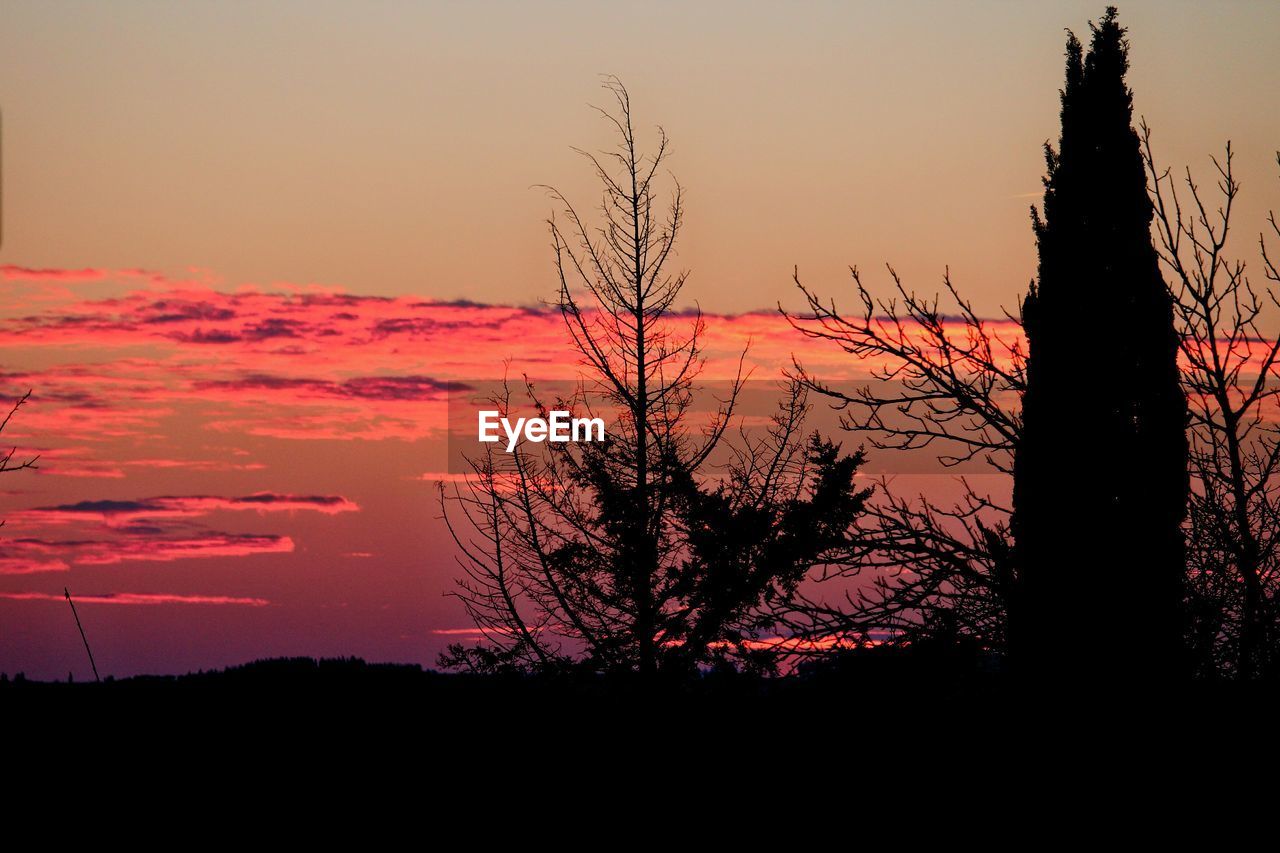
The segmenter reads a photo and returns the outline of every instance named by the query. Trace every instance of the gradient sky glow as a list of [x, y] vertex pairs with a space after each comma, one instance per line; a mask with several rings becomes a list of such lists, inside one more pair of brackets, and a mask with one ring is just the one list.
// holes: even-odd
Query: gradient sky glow
[[[946, 263], [990, 313], [1025, 286], [1035, 266], [1027, 209], [1040, 187], [1043, 141], [1056, 137], [1065, 27], [1084, 34], [1104, 2], [523, 3], [465, 2], [72, 3], [12, 1], [0, 13], [0, 104], [4, 117], [5, 260], [36, 266], [215, 270], [232, 283], [326, 283], [356, 292], [526, 303], [546, 296], [552, 283], [544, 221], [551, 204], [532, 184], [555, 183], [572, 198], [594, 200], [595, 188], [570, 146], [599, 147], [613, 140], [585, 104], [602, 102], [596, 75], [616, 73], [631, 87], [641, 125], [664, 124], [675, 144], [671, 167], [688, 189], [689, 219], [680, 260], [694, 271], [691, 292], [709, 311], [763, 309], [788, 296], [787, 275], [796, 263], [812, 277], [839, 282], [848, 263], [870, 268], [891, 260], [918, 286], [932, 288]], [[1280, 139], [1274, 96], [1280, 89], [1280, 6], [1274, 3], [1162, 1], [1122, 3], [1121, 20], [1131, 29], [1137, 110], [1152, 122], [1163, 159], [1202, 168], [1228, 137], [1236, 142], [1245, 189], [1240, 219], [1252, 232], [1275, 186], [1274, 152]]]
[[[708, 377], [726, 377], [746, 339], [764, 379], [798, 353], [823, 376], [858, 377], [870, 368], [806, 343], [769, 310], [778, 300], [795, 307], [792, 266], [818, 291], [847, 296], [847, 264], [871, 271], [890, 260], [915, 288], [934, 291], [945, 266], [985, 316], [1012, 305], [1035, 271], [1028, 206], [1039, 199], [1043, 141], [1056, 137], [1065, 27], [1084, 35], [1104, 3], [763, 3], [85, 3], [9, 1], [0, 12], [0, 108], [3, 112], [3, 243], [0, 247], [0, 392], [36, 394], [2, 437], [19, 455], [41, 453], [41, 470], [0, 477], [0, 671], [52, 678], [88, 672], [61, 590], [71, 586], [103, 673], [177, 672], [278, 655], [342, 655], [430, 663], [445, 641], [468, 635], [461, 608], [442, 595], [455, 571], [439, 520], [433, 475], [443, 471], [444, 382], [501, 375], [503, 361], [541, 375], [572, 370], [560, 319], [536, 306], [554, 293], [544, 182], [587, 207], [598, 195], [575, 147], [599, 148], [613, 142], [587, 103], [606, 103], [597, 74], [616, 73], [628, 84], [641, 125], [663, 124], [674, 141], [670, 166], [689, 193], [679, 264], [692, 270], [685, 296], [708, 311]], [[1133, 43], [1131, 82], [1165, 164], [1199, 170], [1232, 138], [1244, 190], [1237, 213], [1242, 249], [1278, 202], [1280, 4], [1127, 1], [1119, 9]], [[931, 489], [951, 488], [933, 473], [915, 472]]]

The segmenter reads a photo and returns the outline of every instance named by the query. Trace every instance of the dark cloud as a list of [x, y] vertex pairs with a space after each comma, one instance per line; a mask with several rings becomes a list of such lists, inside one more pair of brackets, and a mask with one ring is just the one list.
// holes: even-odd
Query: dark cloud
[[152, 303], [146, 310], [157, 312], [155, 314], [141, 316], [140, 321], [148, 324], [161, 324], [187, 322], [195, 320], [216, 321], [229, 321], [237, 316], [235, 310], [219, 307], [206, 301], [194, 302], [186, 302], [170, 300], [160, 300]]
[[224, 330], [213, 330], [207, 331], [198, 329], [189, 334], [177, 334], [170, 336], [176, 340], [187, 343], [204, 344], [229, 344], [238, 342], [243, 339], [236, 333]]
[[240, 498], [231, 499], [232, 504], [244, 504], [255, 505], [289, 503], [294, 504], [308, 504], [318, 506], [337, 506], [349, 503], [346, 498], [339, 496], [315, 496], [269, 493], [260, 493]]
[[237, 380], [214, 380], [196, 383], [198, 390], [246, 390], [301, 391], [317, 396], [347, 399], [398, 401], [423, 401], [443, 399], [451, 388], [460, 390], [457, 384], [431, 377], [414, 375], [377, 377], [357, 377], [340, 382], [334, 382], [310, 378], [296, 378], [262, 374], [252, 374]]
[[451, 383], [421, 376], [395, 376], [393, 377], [366, 377], [356, 378], [345, 381], [339, 386], [345, 394], [359, 398], [389, 400], [418, 400], [437, 399], [451, 387]]
[[279, 338], [300, 338], [308, 325], [300, 321], [281, 318], [266, 318], [246, 326], [241, 333], [243, 338], [250, 340], [261, 340]]
[[49, 507], [42, 507], [28, 511], [39, 513], [79, 513], [99, 515], [130, 514], [161, 510], [159, 504], [150, 501], [116, 500], [101, 500], [91, 501], [87, 500], [72, 504], [67, 504]]
[[20, 521], [64, 521], [78, 517], [119, 520], [165, 517], [195, 517], [219, 510], [268, 509], [294, 510], [309, 509], [329, 513], [359, 509], [356, 505], [345, 497], [334, 495], [310, 495], [265, 492], [239, 497], [229, 497], [209, 495], [167, 496], [130, 500], [88, 500], [75, 503], [33, 508], [15, 513], [13, 519]]

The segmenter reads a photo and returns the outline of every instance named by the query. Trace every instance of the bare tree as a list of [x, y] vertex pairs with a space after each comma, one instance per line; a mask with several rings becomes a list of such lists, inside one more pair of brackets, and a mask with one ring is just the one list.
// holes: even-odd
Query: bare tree
[[[38, 455], [15, 463], [14, 458], [17, 452], [17, 447], [12, 447], [6, 452], [0, 451], [0, 473], [4, 473], [37, 468]], [[10, 410], [0, 422], [0, 434], [7, 428], [11, 420], [17, 413], [21, 407], [27, 403], [33, 392], [29, 390], [16, 400]], [[0, 520], [0, 525], [4, 524]]]
[[[870, 382], [850, 392], [831, 385], [795, 363], [796, 380], [840, 409], [842, 428], [864, 438], [875, 449], [890, 451], [934, 451], [942, 465], [951, 468], [976, 459], [999, 473], [1010, 474], [1021, 430], [1019, 407], [1025, 384], [1025, 356], [1020, 333], [1003, 332], [979, 316], [945, 275], [943, 283], [949, 302], [911, 292], [891, 266], [892, 296], [874, 297], [857, 268], [851, 269], [858, 311], [847, 315], [794, 278], [808, 305], [807, 314], [783, 313], [795, 328], [810, 338], [829, 342], [874, 367]], [[861, 523], [856, 547], [825, 569], [821, 579], [863, 584], [834, 602], [808, 595], [800, 600], [788, 623], [797, 634], [841, 639], [839, 644], [852, 645], [871, 640], [909, 642], [939, 634], [965, 638], [987, 649], [1004, 649], [1017, 598], [1007, 505], [964, 482], [964, 496], [955, 506], [939, 506], [925, 497], [895, 494], [890, 480], [884, 478]]]
[[[1190, 413], [1190, 462], [1194, 480], [1188, 534], [1188, 603], [1192, 651], [1198, 675], [1228, 674], [1242, 679], [1280, 676], [1280, 449], [1277, 360], [1280, 348], [1274, 325], [1280, 317], [1276, 291], [1280, 274], [1268, 251], [1265, 233], [1258, 236], [1265, 285], [1254, 286], [1244, 261], [1227, 256], [1227, 246], [1234, 204], [1241, 188], [1233, 173], [1234, 152], [1228, 142], [1222, 159], [1213, 158], [1219, 201], [1207, 200], [1188, 169], [1179, 183], [1168, 170], [1159, 168], [1152, 150], [1150, 128], [1142, 124], [1143, 157], [1147, 167], [1161, 259], [1175, 303]], [[1266, 222], [1272, 236], [1280, 235], [1273, 213]]]
[[[563, 213], [549, 222], [559, 286], [558, 306], [587, 377], [575, 394], [552, 403], [526, 380], [524, 392], [541, 412], [555, 407], [609, 415], [606, 442], [527, 446], [474, 459], [471, 483], [445, 496], [445, 517], [459, 545], [466, 574], [457, 593], [486, 638], [478, 647], [453, 646], [442, 660], [448, 666], [478, 669], [555, 669], [576, 666], [607, 672], [686, 672], [716, 661], [764, 667], [775, 646], [776, 611], [824, 554], [843, 545], [849, 528], [865, 497], [851, 483], [862, 456], [840, 454], [835, 445], [801, 435], [807, 407], [802, 387], [791, 387], [764, 433], [743, 432], [736, 445], [724, 441], [745, 379], [740, 367], [708, 422], [698, 425], [691, 409], [703, 360], [699, 343], [704, 324], [699, 311], [687, 318], [675, 308], [687, 274], [668, 270], [683, 217], [683, 195], [677, 182], [665, 207], [657, 198], [669, 141], [659, 128], [655, 153], [647, 157], [639, 150], [628, 93], [616, 78], [605, 81], [616, 109], [600, 111], [620, 139], [617, 149], [597, 155], [583, 151], [603, 189], [599, 223], [593, 226], [563, 194], [548, 188]], [[723, 464], [709, 464], [718, 448], [728, 457]], [[512, 403], [507, 390], [497, 402], [503, 411]]]

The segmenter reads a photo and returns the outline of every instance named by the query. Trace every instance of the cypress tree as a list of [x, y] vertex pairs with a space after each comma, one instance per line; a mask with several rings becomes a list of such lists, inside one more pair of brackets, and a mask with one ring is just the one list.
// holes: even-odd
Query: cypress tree
[[1179, 667], [1184, 550], [1181, 526], [1188, 498], [1186, 401], [1180, 386], [1171, 298], [1162, 279], [1149, 229], [1153, 213], [1137, 136], [1132, 126], [1132, 93], [1127, 87], [1128, 43], [1113, 6], [1093, 29], [1088, 54], [1073, 34], [1068, 38], [1065, 87], [1061, 90], [1061, 137], [1056, 151], [1046, 143], [1047, 172], [1042, 214], [1031, 210], [1039, 255], [1038, 275], [1022, 307], [1029, 349], [1022, 433], [1015, 462], [1014, 529], [1023, 596], [1014, 624], [1015, 653], [1024, 667], [1045, 676], [1093, 674], [1121, 678], [1168, 677]]

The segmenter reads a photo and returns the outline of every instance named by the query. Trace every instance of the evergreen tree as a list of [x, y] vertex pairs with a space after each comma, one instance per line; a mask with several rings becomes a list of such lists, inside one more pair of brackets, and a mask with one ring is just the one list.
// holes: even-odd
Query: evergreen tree
[[1171, 298], [1161, 276], [1150, 233], [1152, 213], [1138, 137], [1131, 124], [1132, 93], [1127, 87], [1128, 43], [1113, 7], [1093, 30], [1087, 55], [1074, 35], [1069, 37], [1058, 150], [1047, 145], [1043, 216], [1032, 208], [1040, 268], [1022, 309], [1029, 347], [1022, 433], [1015, 464], [1013, 528], [1021, 577], [1025, 620], [1010, 627], [1027, 668], [1047, 674], [1082, 670], [1125, 677], [1166, 676], [1178, 669], [1181, 643], [1180, 615], [1184, 566], [1183, 520], [1188, 497], [1186, 401], [1180, 386]]

